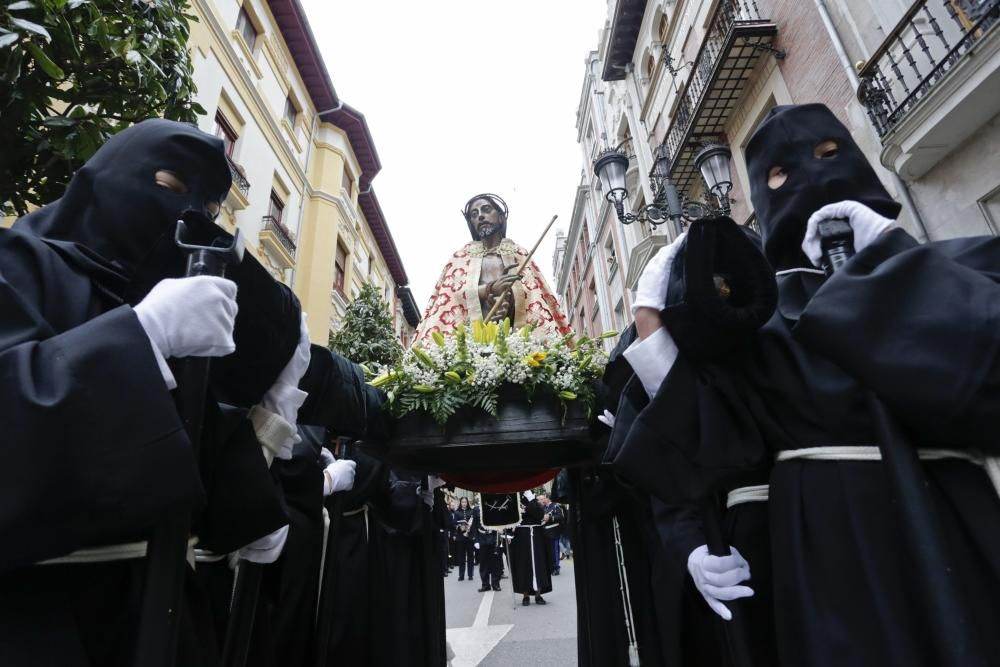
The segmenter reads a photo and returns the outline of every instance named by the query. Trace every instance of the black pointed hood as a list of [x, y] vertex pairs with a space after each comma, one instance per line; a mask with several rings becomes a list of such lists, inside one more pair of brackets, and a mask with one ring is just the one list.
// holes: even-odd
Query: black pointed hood
[[[752, 202], [762, 233], [765, 255], [776, 270], [812, 265], [800, 250], [808, 217], [824, 205], [844, 200], [856, 200], [886, 217], [897, 218], [901, 207], [887, 192], [867, 159], [846, 128], [824, 104], [781, 105], [772, 109], [753, 135], [746, 149], [746, 156]], [[826, 140], [837, 141], [839, 152], [833, 159], [817, 159], [814, 154], [815, 145]], [[773, 190], [767, 185], [769, 169], [775, 165], [783, 166], [788, 176], [782, 187]]]

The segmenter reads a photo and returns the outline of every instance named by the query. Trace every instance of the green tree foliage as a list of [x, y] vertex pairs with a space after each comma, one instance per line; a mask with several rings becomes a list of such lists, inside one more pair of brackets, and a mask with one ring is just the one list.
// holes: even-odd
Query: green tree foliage
[[348, 307], [343, 321], [339, 330], [331, 335], [329, 342], [330, 349], [359, 364], [394, 366], [402, 357], [403, 349], [394, 332], [388, 304], [377, 289], [373, 285], [365, 283], [362, 288], [359, 295]]
[[110, 135], [142, 119], [158, 116], [191, 122], [205, 110], [191, 100], [195, 88], [187, 43], [191, 16], [184, 13], [185, 0], [21, 0], [13, 2], [0, 1], [0, 205], [8, 213], [25, 214], [31, 205], [40, 205], [61, 196], [74, 171], [85, 162]]

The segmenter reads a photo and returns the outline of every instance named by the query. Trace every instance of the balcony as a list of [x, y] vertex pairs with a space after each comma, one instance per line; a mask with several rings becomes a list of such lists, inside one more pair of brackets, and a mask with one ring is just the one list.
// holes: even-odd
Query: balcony
[[262, 218], [264, 226], [259, 236], [260, 242], [279, 263], [284, 268], [292, 268], [295, 263], [296, 246], [290, 232], [273, 216], [269, 215]]
[[909, 179], [919, 178], [1000, 111], [1000, 0], [932, 2], [921, 0], [912, 5], [859, 72], [861, 80], [857, 93], [883, 143], [882, 164]]
[[732, 112], [751, 76], [758, 61], [774, 48], [770, 45], [778, 30], [775, 24], [761, 17], [756, 2], [752, 0], [721, 0], [713, 15], [707, 35], [692, 66], [691, 73], [671, 119], [671, 123], [663, 142], [671, 156], [670, 169], [671, 178], [681, 194], [687, 193], [699, 177], [693, 158], [704, 141], [725, 142], [722, 134]]
[[242, 166], [238, 165], [231, 157], [227, 156], [227, 160], [231, 174], [232, 182], [229, 194], [227, 195], [226, 202], [233, 210], [243, 210], [249, 205], [248, 194], [250, 186], [249, 182], [245, 176]]

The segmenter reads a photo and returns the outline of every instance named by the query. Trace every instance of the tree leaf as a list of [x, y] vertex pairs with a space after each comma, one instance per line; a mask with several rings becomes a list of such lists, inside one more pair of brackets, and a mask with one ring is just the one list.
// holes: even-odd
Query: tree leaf
[[61, 81], [65, 78], [65, 72], [45, 54], [39, 46], [33, 42], [29, 42], [25, 45], [31, 53], [33, 57], [38, 64], [47, 75], [54, 80]]
[[29, 9], [35, 8], [35, 4], [27, 0], [19, 0], [19, 1], [12, 3], [7, 6], [7, 11], [13, 11]]
[[17, 33], [8, 33], [6, 34], [0, 35], [0, 48], [6, 47], [18, 41], [20, 37]]
[[10, 23], [20, 28], [40, 35], [46, 38], [46, 40], [51, 41], [51, 35], [45, 27], [36, 23], [23, 19], [11, 17]]

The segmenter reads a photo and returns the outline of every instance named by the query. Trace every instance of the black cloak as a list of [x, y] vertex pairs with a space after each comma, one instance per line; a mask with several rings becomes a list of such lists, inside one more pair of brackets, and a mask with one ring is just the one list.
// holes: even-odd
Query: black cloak
[[554, 563], [554, 554], [550, 543], [545, 536], [545, 530], [541, 523], [544, 513], [536, 497], [529, 502], [522, 497], [522, 523], [514, 528], [510, 549], [511, 580], [514, 592], [522, 594], [543, 594], [552, 591], [551, 573]]
[[[799, 248], [807, 217], [825, 204], [852, 198], [889, 217], [898, 211], [843, 125], [821, 104], [775, 108], [748, 143], [748, 172], [767, 257], [780, 270], [778, 311], [757, 335], [746, 363], [708, 372], [678, 364], [630, 431], [625, 446], [662, 440], [662, 424], [672, 425], [667, 437], [697, 459], [724, 466], [741, 460], [732, 443], [697, 439], [699, 433], [730, 434], [742, 442], [774, 452], [820, 446], [877, 445], [877, 432], [865, 400], [872, 391], [888, 406], [912, 446], [995, 452], [1000, 424], [1000, 238], [972, 238], [920, 245], [900, 228], [882, 235], [828, 280], [813, 271]], [[941, 612], [925, 599], [926, 580], [905, 545], [908, 537], [882, 462], [791, 460], [776, 463], [770, 481], [770, 516], [777, 638], [781, 665], [951, 665], [958, 654], [962, 665], [990, 665], [1000, 649], [996, 626], [1000, 616], [1000, 535], [988, 528], [1000, 522], [1000, 500], [980, 466], [957, 458], [923, 463], [927, 486], [946, 555], [935, 570], [954, 587], [962, 608]], [[970, 641], [939, 652], [957, 639], [941, 635], [941, 613], [956, 614]], [[676, 503], [685, 480], [661, 479], [648, 490]], [[840, 153], [832, 159], [816, 159], [812, 149], [828, 138], [837, 141]], [[767, 171], [777, 163], [789, 174], [784, 185], [773, 191], [767, 185]]]
[[[238, 450], [238, 463], [218, 479], [260, 500], [255, 490], [274, 490], [247, 423], [229, 428], [217, 410], [209, 413], [200, 471], [145, 332], [131, 308], [160, 278], [180, 276], [184, 266], [171, 241], [176, 218], [188, 212], [205, 217], [206, 202], [221, 200], [230, 183], [221, 141], [184, 124], [153, 119], [117, 134], [78, 172], [61, 199], [0, 230], [0, 395], [5, 406], [0, 424], [5, 435], [5, 463], [0, 478], [0, 539], [6, 545], [0, 563], [0, 662], [17, 664], [27, 658], [54, 664], [129, 664], [144, 563], [140, 560], [84, 565], [29, 565], [83, 548], [144, 540], [164, 518], [195, 509], [207, 499], [230, 495], [211, 481], [213, 471]], [[270, 519], [261, 525], [229, 524], [213, 502], [195, 522], [221, 548], [261, 537], [277, 527]], [[160, 188], [153, 181], [157, 169], [172, 170], [189, 188], [183, 195]], [[207, 244], [217, 234], [208, 223], [195, 231]], [[295, 305], [293, 347], [298, 338], [298, 311]], [[182, 652], [185, 641], [187, 621], [182, 621]], [[270, 515], [283, 523], [280, 511]], [[290, 348], [277, 369], [288, 361]]]

